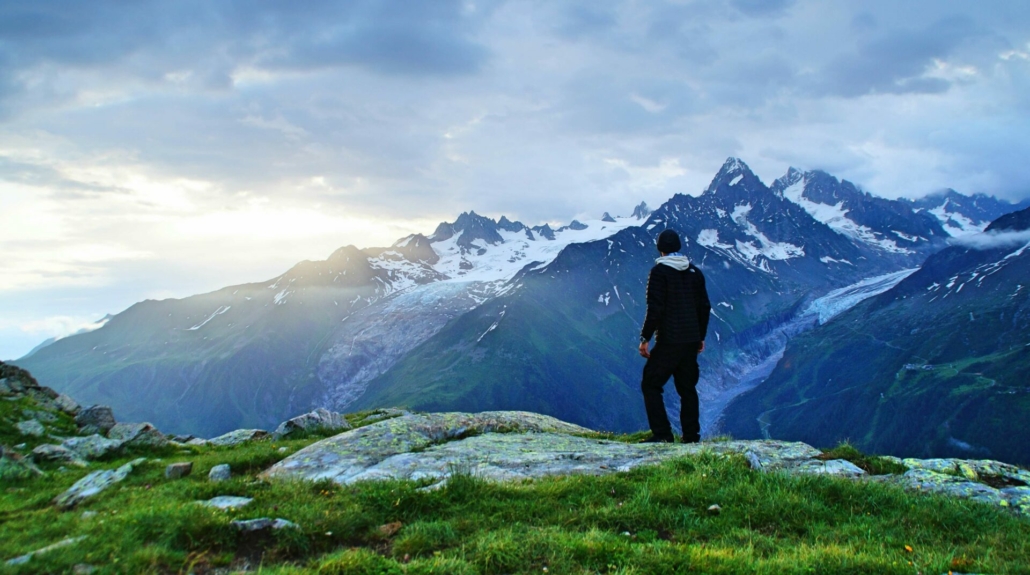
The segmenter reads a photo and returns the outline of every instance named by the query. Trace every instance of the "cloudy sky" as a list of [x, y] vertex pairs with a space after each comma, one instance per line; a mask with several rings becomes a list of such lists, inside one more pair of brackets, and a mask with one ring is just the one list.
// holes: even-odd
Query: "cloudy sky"
[[301, 259], [322, 259], [342, 244], [383, 245], [471, 209], [535, 224], [629, 210], [642, 199], [656, 206], [676, 192], [698, 194], [728, 156], [741, 156], [767, 183], [793, 166], [824, 169], [885, 197], [918, 196], [947, 187], [1017, 200], [1030, 194], [1030, 6], [1028, 2], [718, 0], [714, 1], [558, 1], [306, 2], [232, 1], [76, 2], [0, 1], [0, 358], [18, 357], [46, 337], [63, 334], [145, 298], [181, 297], [235, 283], [271, 278]]

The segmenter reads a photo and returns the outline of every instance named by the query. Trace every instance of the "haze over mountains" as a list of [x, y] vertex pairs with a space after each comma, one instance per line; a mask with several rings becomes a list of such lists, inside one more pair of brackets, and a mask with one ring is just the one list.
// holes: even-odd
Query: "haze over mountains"
[[964, 196], [953, 191], [914, 202], [875, 197], [824, 172], [791, 170], [767, 187], [741, 160], [730, 158], [701, 196], [676, 195], [651, 213], [643, 204], [630, 216], [577, 222], [555, 229], [465, 213], [427, 235], [411, 235], [386, 248], [342, 247], [323, 261], [303, 261], [279, 277], [177, 300], [143, 301], [110, 318], [101, 328], [57, 341], [18, 361], [42, 382], [83, 402], [111, 404], [121, 420], [150, 421], [169, 431], [211, 435], [241, 427], [265, 427], [317, 406], [346, 410], [384, 406], [404, 406], [422, 410], [526, 409], [591, 427], [627, 431], [646, 426], [638, 388], [642, 361], [634, 350], [644, 310], [644, 284], [655, 255], [654, 238], [668, 226], [684, 236], [684, 252], [705, 272], [715, 312], [701, 363], [705, 431], [719, 430], [721, 410], [736, 396], [754, 387], [773, 368], [789, 339], [868, 296], [887, 290], [954, 238], [977, 233], [1014, 206], [987, 196]]

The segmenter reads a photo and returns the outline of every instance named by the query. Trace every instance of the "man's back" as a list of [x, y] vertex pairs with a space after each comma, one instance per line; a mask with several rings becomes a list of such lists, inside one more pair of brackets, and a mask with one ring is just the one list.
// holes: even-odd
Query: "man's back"
[[701, 271], [683, 256], [667, 256], [660, 259], [650, 272], [647, 289], [647, 311], [642, 336], [648, 338], [657, 330], [656, 341], [663, 343], [678, 343], [699, 342], [703, 340], [706, 333], [711, 309], [706, 290], [704, 277]]

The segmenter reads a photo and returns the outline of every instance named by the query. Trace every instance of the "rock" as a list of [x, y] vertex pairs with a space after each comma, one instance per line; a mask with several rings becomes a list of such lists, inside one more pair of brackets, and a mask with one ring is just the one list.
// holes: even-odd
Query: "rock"
[[8, 381], [5, 377], [4, 379], [0, 379], [0, 396], [11, 396], [14, 392], [10, 385], [8, 385]]
[[179, 462], [177, 463], [169, 464], [165, 470], [165, 477], [169, 479], [178, 479], [190, 475], [192, 471], [193, 462]]
[[89, 510], [85, 511], [81, 514], [81, 519], [83, 520], [87, 520], [92, 519], [92, 518], [97, 516], [99, 514], [95, 511]]
[[820, 474], [851, 477], [857, 477], [867, 474], [864, 470], [846, 460], [838, 459], [825, 461], [819, 460], [811, 460], [794, 467], [793, 471], [797, 473], [812, 474]]
[[30, 461], [21, 455], [6, 448], [0, 446], [0, 480], [11, 480], [26, 479], [34, 477], [42, 476], [43, 472]]
[[361, 423], [364, 425], [375, 423], [388, 419], [400, 417], [412, 414], [409, 411], [396, 408], [386, 408], [375, 410], [363, 419]]
[[243, 507], [254, 501], [252, 498], [233, 496], [218, 496], [205, 501], [198, 501], [197, 503], [202, 505], [219, 509], [231, 509]]
[[281, 446], [283, 447], [279, 447], [277, 450], [278, 453], [285, 453], [289, 451], [289, 449], [285, 446]]
[[229, 464], [220, 464], [212, 467], [208, 475], [209, 481], [216, 482], [221, 482], [230, 479], [231, 475], [231, 470]]
[[42, 423], [55, 423], [58, 419], [56, 414], [50, 411], [31, 409], [25, 409], [21, 412], [26, 419], [34, 419]]
[[55, 498], [54, 502], [57, 507], [64, 510], [70, 509], [82, 501], [98, 494], [115, 484], [121, 482], [135, 467], [144, 462], [146, 458], [140, 458], [126, 464], [114, 470], [105, 470], [95, 471], [87, 475], [78, 481], [69, 489]]
[[275, 438], [286, 437], [299, 430], [308, 431], [320, 430], [333, 431], [346, 431], [352, 427], [340, 413], [331, 412], [324, 408], [319, 408], [311, 412], [293, 418], [280, 424], [273, 434]]
[[77, 402], [76, 402], [70, 397], [64, 394], [59, 394], [54, 400], [54, 404], [59, 410], [73, 416], [77, 415], [81, 408]]
[[219, 446], [230, 446], [257, 439], [263, 438], [269, 435], [267, 431], [256, 429], [239, 429], [206, 441], [209, 444]]
[[28, 563], [34, 556], [44, 554], [50, 551], [72, 545], [86, 539], [86, 536], [80, 536], [78, 537], [68, 538], [16, 558], [6, 561], [6, 565], [11, 566], [15, 566]]
[[75, 452], [83, 459], [97, 459], [122, 448], [123, 442], [116, 439], [110, 439], [97, 434], [94, 434], [89, 436], [68, 438], [62, 442], [62, 446]]
[[33, 419], [33, 420], [22, 421], [15, 424], [19, 432], [23, 435], [29, 435], [37, 437], [43, 436], [46, 432], [45, 427], [38, 421]]
[[96, 567], [86, 564], [77, 564], [73, 567], [72, 574], [75, 575], [91, 575], [97, 571]]
[[173, 435], [172, 440], [176, 442], [185, 444], [194, 439], [195, 439], [195, 436], [191, 434], [187, 434], [185, 435]]
[[388, 538], [394, 536], [403, 527], [402, 523], [398, 521], [382, 525], [378, 529], [379, 533]]
[[80, 410], [75, 417], [76, 424], [81, 428], [87, 429], [93, 433], [105, 433], [116, 425], [112, 410], [109, 406], [95, 405]]
[[76, 466], [83, 467], [89, 465], [80, 456], [78, 453], [62, 445], [43, 444], [33, 449], [32, 454], [33, 459], [38, 462], [46, 461], [49, 462], [65, 462]]
[[208, 440], [200, 438], [194, 438], [184, 442], [190, 446], [203, 446], [208, 444]]
[[247, 520], [235, 520], [231, 522], [231, 525], [241, 532], [253, 532], [269, 530], [278, 530], [286, 528], [300, 528], [297, 524], [281, 518], [272, 519], [268, 518], [258, 518]]
[[123, 441], [125, 445], [131, 446], [150, 447], [164, 447], [169, 443], [166, 437], [150, 423], [118, 423], [112, 427], [108, 433], [109, 438]]
[[717, 515], [721, 513], [721, 507], [717, 504], [713, 504], [707, 508], [707, 512], [713, 515]]

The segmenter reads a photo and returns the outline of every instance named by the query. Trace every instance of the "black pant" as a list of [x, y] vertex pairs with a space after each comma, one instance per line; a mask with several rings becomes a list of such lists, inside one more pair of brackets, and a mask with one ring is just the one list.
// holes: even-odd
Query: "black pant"
[[657, 437], [672, 438], [672, 431], [663, 400], [663, 389], [670, 376], [674, 377], [675, 387], [681, 399], [681, 422], [684, 442], [695, 442], [700, 440], [699, 403], [696, 387], [699, 379], [698, 354], [699, 341], [688, 343], [656, 343], [644, 367], [641, 387], [647, 416], [652, 433]]

